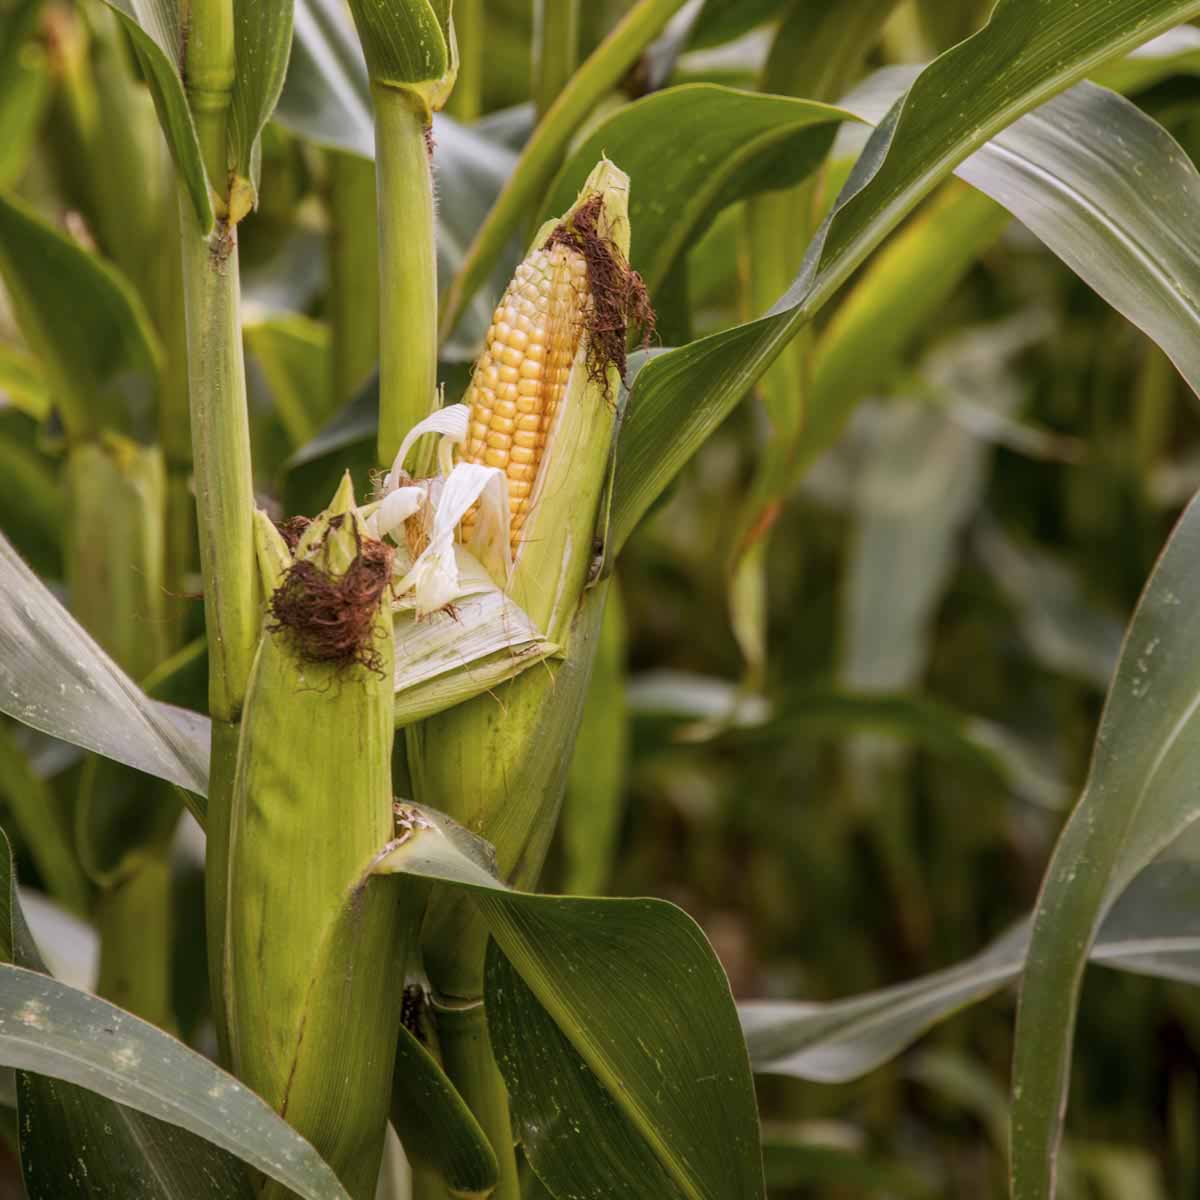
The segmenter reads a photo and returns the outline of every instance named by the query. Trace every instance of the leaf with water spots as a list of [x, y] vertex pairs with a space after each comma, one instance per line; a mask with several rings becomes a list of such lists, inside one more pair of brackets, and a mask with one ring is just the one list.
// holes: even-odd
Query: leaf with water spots
[[600, 1200], [616, 1195], [649, 1200], [762, 1200], [764, 1191], [757, 1115], [748, 1059], [727, 979], [701, 929], [679, 908], [660, 900], [536, 895], [509, 890], [495, 879], [481, 845], [443, 816], [415, 807], [414, 833], [387, 858], [383, 869], [419, 875], [469, 890], [492, 932], [485, 997], [490, 1035], [512, 1100], [514, 1125], [531, 1166], [553, 1195]]
[[1046, 1200], [1054, 1194], [1055, 1167], [1070, 1068], [1075, 1013], [1087, 958], [1103, 919], [1142, 868], [1200, 817], [1200, 794], [1194, 785], [1200, 770], [1200, 684], [1195, 648], [1200, 642], [1200, 501], [1193, 500], [1174, 530], [1148, 582], [1129, 627], [1097, 734], [1088, 780], [1054, 850], [1039, 896], [1020, 1000], [1014, 1061], [1013, 1153], [1014, 1195], [1019, 1200]]
[[242, 1162], [279, 1181], [307, 1200], [349, 1200], [334, 1174], [308, 1143], [254, 1094], [202, 1056], [159, 1029], [98, 998], [48, 976], [20, 909], [8, 839], [0, 835], [0, 1064], [17, 1069], [17, 1097], [22, 1169], [29, 1200], [69, 1200], [73, 1197], [160, 1200], [252, 1200], [254, 1189]]

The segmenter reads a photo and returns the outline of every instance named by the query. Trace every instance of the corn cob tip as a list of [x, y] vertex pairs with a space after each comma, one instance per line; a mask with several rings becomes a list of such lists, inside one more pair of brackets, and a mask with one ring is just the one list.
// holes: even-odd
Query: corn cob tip
[[[648, 341], [655, 320], [643, 282], [629, 264], [628, 177], [605, 159], [594, 169], [577, 201], [561, 220], [543, 228], [498, 305], [464, 402], [472, 409], [467, 437], [459, 453], [460, 461], [502, 469], [507, 478], [511, 510], [510, 539], [515, 550], [535, 495], [539, 472], [580, 345], [589, 377], [602, 388], [606, 401], [613, 402], [611, 367], [624, 379], [629, 323], [637, 323]], [[463, 522], [463, 540], [469, 540], [477, 517], [472, 511]]]

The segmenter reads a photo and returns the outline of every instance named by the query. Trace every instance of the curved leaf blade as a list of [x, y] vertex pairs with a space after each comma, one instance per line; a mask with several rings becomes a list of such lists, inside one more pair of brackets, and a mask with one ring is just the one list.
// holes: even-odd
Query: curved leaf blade
[[1173, 137], [1129, 100], [1085, 81], [1038, 110], [1027, 115], [960, 166], [956, 174], [1006, 207], [1100, 296], [1158, 343], [1195, 392], [1200, 393], [1200, 264], [1187, 233], [1200, 214], [1200, 174]]
[[[598, 1152], [587, 1145], [601, 1124], [623, 1139], [623, 1153], [646, 1169], [630, 1178], [631, 1195], [723, 1199], [764, 1196], [756, 1109], [748, 1063], [727, 980], [702, 932], [685, 913], [665, 901], [548, 896], [510, 891], [492, 875], [485, 845], [440, 815], [413, 805], [415, 832], [394, 846], [378, 869], [419, 875], [470, 890], [504, 959], [524, 982], [518, 987], [493, 956], [487, 998], [489, 1026], [502, 1072], [514, 1096], [514, 1110], [533, 1169], [559, 1194], [585, 1186], [569, 1167], [578, 1157]], [[529, 1069], [528, 1022], [555, 1027], [561, 1038], [544, 1047], [559, 1070]], [[536, 1122], [548, 1103], [560, 1106], [553, 1137], [543, 1138]], [[595, 1195], [612, 1195], [602, 1174]]]
[[345, 1200], [346, 1194], [333, 1174], [310, 1147], [260, 1099], [214, 1065], [158, 1029], [93, 996], [28, 969], [0, 963], [0, 1061], [8, 1066], [76, 1084], [138, 1111], [176, 1125], [233, 1154], [310, 1200]]
[[963, 160], [1016, 119], [1080, 79], [1105, 60], [1118, 56], [1200, 11], [1200, 0], [1110, 0], [1100, 13], [1069, 0], [1047, 0], [1031, 6], [1019, 0], [1000, 0], [986, 28], [931, 63], [872, 135], [828, 221], [818, 235], [794, 284], [769, 312], [758, 319], [651, 359], [638, 375], [620, 439], [612, 518], [612, 545], [618, 548], [673, 475], [743, 396], [801, 326], [810, 320], [907, 213]]
[[1200, 636], [1200, 575], [1195, 568], [1200, 549], [1200, 500], [1192, 500], [1168, 542], [1134, 612], [1097, 734], [1088, 780], [1052, 854], [1036, 907], [1033, 936], [1019, 1005], [1013, 1075], [1013, 1196], [1025, 1200], [1051, 1197], [1069, 1074], [1075, 1017], [1087, 955], [1103, 917], [1140, 869], [1200, 816], [1200, 799], [1194, 785], [1200, 766], [1200, 684], [1192, 651]]
[[235, 37], [237, 68], [231, 99], [228, 138], [231, 164], [238, 177], [249, 182], [256, 194], [258, 142], [262, 129], [276, 107], [285, 79], [293, 37], [293, 0], [254, 0], [250, 3], [235, 3]]
[[241, 1159], [310, 1200], [348, 1200], [332, 1171], [300, 1136], [255, 1095], [203, 1057], [165, 1033], [106, 1002], [48, 977], [20, 909], [8, 840], [0, 832], [0, 991], [0, 1063], [17, 1068], [22, 1167], [31, 1200], [99, 1195], [142, 1196], [164, 1200], [247, 1199], [254, 1194], [236, 1160]]
[[6, 600], [0, 607], [0, 711], [31, 727], [176, 784], [197, 796], [206, 795], [208, 772], [208, 718], [151, 700], [117, 667], [16, 554], [6, 539], [0, 534], [0, 591]]
[[[781, 1074], [817, 1082], [838, 1083], [859, 1078], [905, 1050], [932, 1026], [1019, 979], [1029, 946], [1030, 924], [1027, 919], [966, 961], [911, 981], [831, 1003], [763, 1001], [742, 1003], [738, 1008], [755, 1072], [765, 1074]], [[1200, 921], [1195, 901], [1200, 882], [1196, 864], [1163, 861], [1145, 870], [1115, 905], [1090, 953], [1093, 964], [1194, 984], [1200, 981]]]

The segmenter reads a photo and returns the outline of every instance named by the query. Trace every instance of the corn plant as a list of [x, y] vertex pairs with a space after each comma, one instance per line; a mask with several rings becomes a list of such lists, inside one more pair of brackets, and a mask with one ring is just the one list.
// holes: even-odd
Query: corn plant
[[[913, 698], [956, 540], [981, 505], [982, 440], [948, 423], [935, 394], [1019, 441], [1063, 447], [1019, 425], [1002, 366], [1048, 335], [1034, 313], [987, 331], [985, 373], [970, 337], [921, 358], [910, 407], [870, 406], [928, 338], [949, 298], [1016, 220], [1154, 345], [1139, 405], [1170, 392], [1173, 371], [1200, 393], [1196, 250], [1200, 176], [1170, 132], [1128, 98], [1192, 64], [1200, 0], [918, 0], [648, 0], [487, 5], [467, 0], [10, 0], [0, 3], [0, 709], [0, 794], [5, 799], [0, 926], [0, 1063], [14, 1073], [3, 1129], [28, 1196], [751, 1199], [788, 1184], [777, 1131], [761, 1122], [754, 1075], [841, 1084], [882, 1066], [943, 1018], [1018, 981], [1006, 1183], [1020, 1200], [1055, 1196], [1076, 1009], [1087, 961], [1192, 981], [1195, 937], [1184, 912], [1193, 819], [1197, 511], [1188, 507], [1146, 582], [1118, 659], [1085, 668], [1109, 690], [1085, 785], [1046, 863], [1033, 914], [955, 966], [827, 1004], [789, 996], [738, 1003], [703, 928], [668, 900], [607, 894], [615, 872], [632, 690], [624, 687], [623, 554], [658, 508], [701, 497], [719, 549], [703, 583], [736, 654], [736, 680], [705, 707], [698, 688], [675, 688], [665, 706], [689, 718], [683, 739], [761, 762], [763, 745], [786, 751], [807, 720], [851, 730], [838, 751], [848, 820], [867, 827], [883, 887], [904, 896], [915, 866], [883, 814], [908, 761], [878, 730], [928, 742], [1019, 788], [1029, 777], [995, 727]], [[800, 689], [779, 674], [770, 615], [790, 513], [840, 448], [858, 439], [871, 453], [848, 561], [839, 685]], [[690, 465], [744, 400], [759, 414], [738, 485], [713, 502]], [[97, 947], [94, 978], [58, 963], [41, 893]], [[984, 526], [979, 553], [1016, 590], [1024, 560], [998, 528]], [[901, 940], [927, 938], [927, 913], [898, 905]], [[1034, 588], [1029, 620], [1044, 630], [1051, 601]]]

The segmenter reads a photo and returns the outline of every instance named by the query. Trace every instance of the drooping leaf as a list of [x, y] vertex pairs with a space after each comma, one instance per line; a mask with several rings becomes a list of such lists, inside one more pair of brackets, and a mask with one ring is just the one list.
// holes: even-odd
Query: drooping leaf
[[69, 433], [88, 433], [107, 426], [129, 427], [131, 400], [145, 400], [146, 390], [155, 388], [162, 351], [144, 308], [132, 287], [116, 270], [10, 198], [0, 197], [0, 273], [15, 305], [25, 338], [36, 353]]
[[[759, 1001], [741, 1003], [739, 1009], [755, 1071], [831, 1083], [858, 1078], [900, 1053], [928, 1029], [967, 1006], [980, 1001], [1018, 979], [1026, 965], [1030, 928], [1027, 920], [966, 961], [907, 983], [831, 1003]], [[1194, 903], [1200, 878], [1194, 863], [1165, 862], [1153, 865], [1137, 878], [1109, 915], [1091, 951], [1092, 963], [1193, 984], [1200, 982], [1200, 923]]]
[[680, 909], [661, 901], [540, 896], [508, 890], [492, 876], [484, 848], [447, 819], [413, 805], [414, 832], [396, 844], [379, 869], [423, 876], [467, 889], [478, 904], [498, 949], [489, 954], [487, 1005], [490, 1034], [513, 1101], [514, 1118], [530, 1163], [552, 1193], [610, 1197], [616, 1185], [628, 1196], [702, 1198], [764, 1196], [753, 1090], [727, 981], [703, 934]]
[[310, 1200], [346, 1200], [346, 1193], [316, 1152], [260, 1099], [212, 1063], [162, 1031], [93, 996], [49, 977], [21, 912], [8, 840], [0, 837], [0, 1063], [18, 1070], [18, 1105], [22, 1168], [30, 1200], [66, 1200], [70, 1197], [135, 1196], [164, 1200], [237, 1200], [254, 1195], [238, 1158]]
[[[0, 710], [26, 725], [179, 785], [197, 798], [207, 793], [208, 721], [197, 714], [152, 701], [109, 658], [20, 559], [6, 539], [0, 536], [0, 590], [7, 600], [0, 608]], [[202, 817], [204, 811], [198, 800], [193, 802]]]
[[[1008, 209], [1111, 305], [1146, 332], [1165, 350], [1195, 390], [1200, 390], [1200, 355], [1195, 351], [1196, 329], [1200, 322], [1200, 279], [1194, 258], [1180, 233], [1200, 206], [1200, 174], [1176, 141], [1133, 103], [1086, 80], [1022, 118], [961, 164], [954, 173]], [[880, 92], [868, 92], [862, 104], [849, 97], [846, 105], [868, 121], [882, 117]]]
[[1195, 667], [1194, 647], [1200, 632], [1200, 579], [1194, 567], [1200, 547], [1200, 503], [1193, 500], [1170, 537], [1132, 618], [1096, 737], [1087, 784], [1055, 847], [1035, 910], [1033, 939], [1019, 1008], [1014, 1063], [1014, 1195], [1024, 1200], [1051, 1197], [1068, 1081], [1075, 1016], [1087, 954], [1104, 917], [1137, 872], [1200, 815], [1196, 788], [1200, 680]]
[[844, 110], [811, 101], [747, 92], [706, 84], [689, 84], [654, 93], [619, 110], [582, 141], [559, 172], [540, 209], [539, 223], [568, 208], [599, 156], [608, 156], [630, 176], [630, 218], [634, 235], [631, 261], [654, 293], [674, 261], [703, 231], [704, 224], [722, 207], [768, 187], [777, 188], [797, 183], [820, 164], [830, 146], [838, 124], [851, 118]]
[[[904, 216], [963, 160], [1019, 117], [1077, 81], [1102, 62], [1122, 54], [1200, 11], [1198, 0], [1115, 0], [1100, 14], [1067, 0], [1047, 0], [1033, 8], [1019, 0], [1001, 0], [984, 30], [931, 63], [871, 137], [834, 210], [816, 238], [797, 280], [770, 312], [755, 320], [651, 359], [639, 372], [621, 435], [610, 539], [617, 548], [675, 473], [748, 390], [796, 331], [812, 317]], [[1002, 73], [993, 69], [996, 61], [1012, 64]]]

